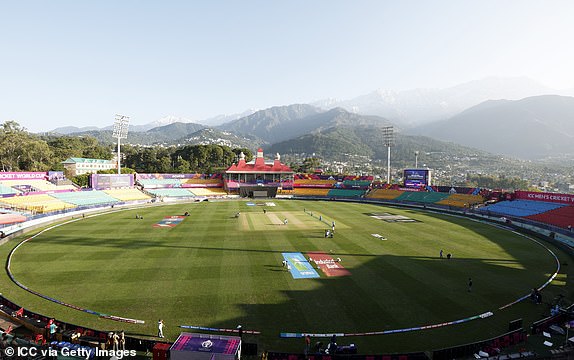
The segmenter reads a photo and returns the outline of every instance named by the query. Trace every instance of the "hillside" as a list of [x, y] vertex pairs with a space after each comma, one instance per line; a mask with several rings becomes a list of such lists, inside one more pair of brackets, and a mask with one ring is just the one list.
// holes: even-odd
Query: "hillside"
[[383, 118], [372, 116], [361, 115], [349, 112], [341, 108], [335, 108], [325, 112], [321, 112], [316, 108], [306, 105], [289, 105], [291, 106], [273, 108], [260, 111], [254, 114], [220, 126], [219, 128], [239, 134], [252, 135], [259, 137], [269, 143], [276, 143], [325, 129], [335, 126], [379, 126], [390, 125], [389, 121]]
[[[282, 154], [303, 154], [307, 156], [315, 155], [327, 160], [342, 160], [351, 155], [358, 155], [386, 161], [387, 149], [383, 143], [383, 131], [381, 127], [365, 126], [357, 126], [353, 127], [343, 126], [334, 126], [326, 130], [304, 135], [296, 138], [271, 145], [267, 148], [267, 152], [278, 152]], [[494, 156], [485, 152], [451, 143], [437, 140], [422, 136], [413, 136], [405, 135], [398, 133], [396, 137], [396, 144], [392, 149], [393, 162], [397, 165], [412, 166], [415, 151], [419, 151], [421, 164], [425, 161], [432, 161], [439, 158], [443, 161], [449, 158], [481, 158], [485, 159]]]
[[526, 98], [514, 101], [488, 101], [471, 108], [445, 121], [441, 121], [411, 129], [408, 133], [423, 135], [443, 140], [450, 141], [491, 152], [532, 160], [554, 157], [558, 154], [574, 154], [574, 98], [552, 95], [547, 95]]
[[[309, 116], [318, 114], [320, 110], [312, 106], [303, 104], [294, 104], [294, 105], [274, 107], [258, 111], [250, 115], [218, 126], [219, 129], [239, 134], [245, 134], [254, 135], [271, 143], [287, 139], [303, 134], [298, 127], [302, 124], [301, 120]], [[277, 131], [281, 129], [284, 131]]]
[[243, 148], [254, 149], [264, 144], [264, 141], [252, 135], [243, 136], [234, 134], [229, 132], [220, 131], [213, 128], [205, 128], [185, 136], [174, 141], [174, 143], [178, 145], [208, 145], [212, 144], [219, 145], [224, 145], [233, 148]]

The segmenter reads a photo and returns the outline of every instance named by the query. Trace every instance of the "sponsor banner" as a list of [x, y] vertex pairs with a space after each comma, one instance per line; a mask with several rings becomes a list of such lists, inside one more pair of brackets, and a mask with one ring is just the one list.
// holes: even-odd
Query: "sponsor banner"
[[293, 186], [295, 188], [333, 188], [333, 184], [330, 183], [326, 184], [299, 184], [295, 182]]
[[26, 180], [39, 179], [43, 180], [47, 178], [47, 173], [45, 172], [0, 172], [0, 181], [5, 180]]
[[201, 355], [196, 355], [195, 358], [209, 359], [207, 358], [215, 359], [217, 354], [232, 355], [236, 355], [241, 347], [241, 339], [237, 337], [220, 338], [212, 337], [213, 338], [202, 336], [201, 334], [187, 333], [182, 333], [170, 348], [171, 358], [194, 358], [193, 356], [180, 354], [177, 352], [194, 352], [198, 354], [203, 352], [208, 354], [205, 356]]
[[[225, 328], [216, 328], [200, 326], [188, 325], [180, 325], [179, 327], [181, 328], [197, 330], [204, 331], [220, 332], [239, 333], [239, 331], [237, 328], [233, 329]], [[244, 330], [243, 328], [242, 333], [245, 334], [250, 334], [259, 335], [261, 331], [251, 330]]]
[[180, 185], [181, 188], [221, 188], [223, 187], [223, 183], [203, 183], [205, 184], [200, 183], [196, 184], [191, 184], [185, 183]]
[[284, 332], [280, 333], [280, 338], [302, 338], [309, 334], [312, 337], [332, 337], [334, 334], [338, 337], [363, 336], [380, 335], [394, 334], [399, 333], [416, 331], [425, 330], [460, 324], [475, 320], [484, 319], [493, 316], [493, 313], [489, 311], [481, 314], [462, 319], [446, 322], [423, 326], [399, 329], [388, 330], [367, 332], [349, 333], [304, 333], [306, 332], [298, 333], [292, 333]]
[[97, 190], [101, 190], [117, 188], [130, 188], [134, 186], [134, 179], [132, 174], [92, 174], [90, 177], [90, 183], [91, 187]]
[[529, 200], [560, 203], [574, 205], [574, 195], [568, 194], [551, 193], [541, 192], [517, 191], [515, 191], [515, 199]]
[[340, 258], [334, 259], [329, 255], [325, 253], [321, 252], [311, 252], [307, 254], [310, 260], [316, 264], [318, 268], [320, 268], [326, 276], [332, 277], [341, 276], [347, 276], [352, 274], [340, 264]]
[[167, 216], [162, 220], [158, 223], [154, 224], [153, 227], [174, 227], [176, 226], [183, 221], [186, 217], [184, 216]]
[[319, 278], [320, 276], [303, 255], [302, 253], [282, 253], [283, 257], [287, 263], [290, 267], [290, 271], [294, 279], [311, 278]]
[[136, 174], [136, 178], [137, 180], [144, 179], [185, 179], [202, 178], [202, 174], [161, 174], [157, 173], [155, 174]]

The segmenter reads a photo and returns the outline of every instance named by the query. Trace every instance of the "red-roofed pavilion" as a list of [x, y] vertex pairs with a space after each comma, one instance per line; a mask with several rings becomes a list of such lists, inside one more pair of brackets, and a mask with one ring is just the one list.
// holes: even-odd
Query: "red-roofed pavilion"
[[[292, 190], [293, 186], [293, 182], [294, 172], [290, 167], [280, 162], [280, 157], [277, 153], [274, 162], [266, 162], [263, 156], [263, 150], [258, 148], [255, 160], [247, 163], [243, 153], [240, 154], [238, 163], [234, 164], [225, 171], [225, 186], [228, 192], [237, 192], [244, 196], [253, 196], [252, 191], [267, 191], [268, 196], [274, 196], [278, 189]], [[268, 190], [273, 190], [271, 195]]]

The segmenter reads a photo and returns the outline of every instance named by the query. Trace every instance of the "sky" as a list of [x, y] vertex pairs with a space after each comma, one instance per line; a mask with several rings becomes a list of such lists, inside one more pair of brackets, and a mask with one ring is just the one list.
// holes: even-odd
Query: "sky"
[[528, 77], [554, 89], [574, 88], [574, 20], [574, 1], [487, 0], [467, 1], [354, 0], [224, 1], [132, 1], [128, 0], [68, 1], [21, 1], [0, 1], [0, 123], [13, 120], [33, 132], [47, 131], [62, 126], [108, 126], [113, 124], [115, 114], [129, 115], [132, 124], [145, 124], [167, 116], [183, 117], [197, 122], [214, 116], [295, 103], [307, 103], [326, 98], [348, 99], [380, 89], [403, 90], [418, 88], [443, 88], [486, 77]]

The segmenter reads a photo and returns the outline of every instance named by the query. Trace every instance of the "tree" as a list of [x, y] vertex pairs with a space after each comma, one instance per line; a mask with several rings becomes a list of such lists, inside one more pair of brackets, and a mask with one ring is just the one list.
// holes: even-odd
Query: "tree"
[[46, 171], [50, 167], [49, 165], [52, 160], [52, 152], [45, 142], [36, 136], [29, 133], [15, 121], [8, 121], [0, 125], [0, 164], [3, 171]]
[[310, 157], [312, 158], [307, 158], [303, 160], [302, 168], [303, 172], [312, 172], [317, 169], [321, 167], [321, 163], [319, 159], [315, 157]]

